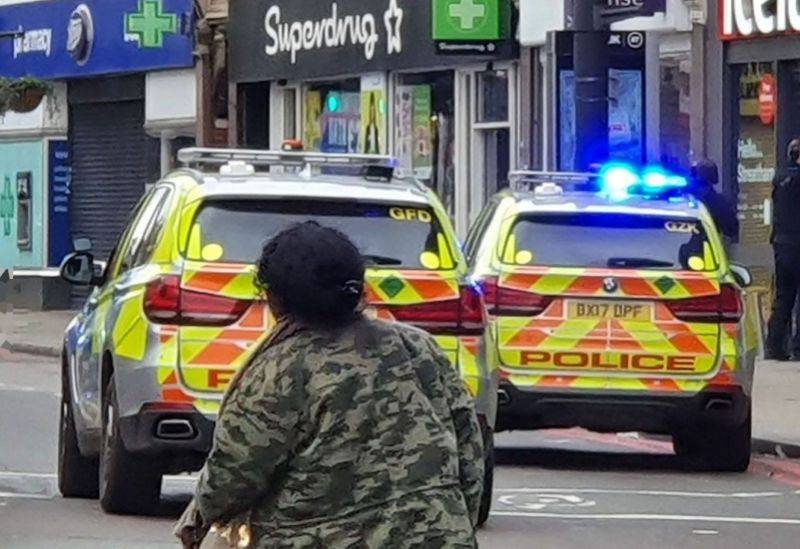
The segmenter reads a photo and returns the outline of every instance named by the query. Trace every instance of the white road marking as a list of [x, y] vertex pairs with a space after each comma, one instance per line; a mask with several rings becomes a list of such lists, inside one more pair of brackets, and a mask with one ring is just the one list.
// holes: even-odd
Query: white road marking
[[[743, 499], [756, 498], [779, 497], [793, 494], [773, 491], [771, 492], [737, 492], [731, 493], [709, 492], [693, 492], [671, 491], [645, 490], [631, 490], [563, 488], [495, 488], [494, 491], [498, 493], [554, 493], [558, 494], [571, 493], [624, 495], [658, 496], [673, 497], [702, 498], [720, 498]], [[800, 491], [796, 491], [794, 495], [800, 495]]]
[[6, 391], [17, 392], [27, 392], [40, 393], [60, 397], [60, 393], [46, 390], [41, 388], [23, 386], [11, 385], [0, 383], [0, 390]]
[[525, 495], [523, 495], [523, 501], [517, 501], [520, 495], [514, 494], [505, 495], [498, 498], [499, 503], [521, 510], [528, 511], [539, 511], [548, 508], [571, 508], [594, 507], [597, 502], [590, 500], [586, 500], [576, 495], [548, 493], [546, 494], [533, 494], [529, 496], [532, 501], [524, 501]]
[[700, 530], [696, 529], [692, 531], [693, 534], [700, 535], [718, 535], [720, 531], [714, 530]]
[[690, 515], [629, 514], [601, 514], [543, 513], [513, 512], [498, 511], [490, 513], [492, 516], [503, 517], [538, 518], [547, 518], [569, 520], [606, 520], [629, 521], [663, 521], [686, 522], [708, 522], [731, 523], [762, 524], [795, 525], [800, 526], [800, 519], [757, 517], [696, 516]]
[[54, 496], [41, 494], [15, 493], [9, 492], [0, 492], [0, 498], [7, 499], [41, 499], [48, 500], [53, 499]]

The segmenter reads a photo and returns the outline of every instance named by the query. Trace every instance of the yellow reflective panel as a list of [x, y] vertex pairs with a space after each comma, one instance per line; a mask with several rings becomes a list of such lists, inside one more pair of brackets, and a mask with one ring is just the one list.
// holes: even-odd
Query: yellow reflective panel
[[198, 260], [202, 259], [202, 248], [201, 229], [199, 225], [193, 225], [190, 234], [187, 250], [187, 258], [193, 260]]
[[514, 264], [516, 260], [516, 236], [512, 234], [508, 237], [505, 249], [503, 256], [503, 262], [507, 264]]
[[427, 269], [432, 270], [436, 270], [440, 268], [441, 264], [440, 258], [435, 253], [428, 251], [424, 251], [419, 257], [420, 263]]
[[705, 266], [707, 270], [712, 270], [716, 268], [716, 262], [714, 258], [713, 250], [711, 244], [708, 242], [704, 242], [703, 246], [704, 250], [704, 260]]
[[202, 248], [202, 260], [211, 262], [220, 260], [224, 254], [224, 249], [221, 245], [214, 243], [206, 245]]
[[454, 268], [454, 263], [447, 240], [444, 234], [440, 233], [437, 233], [437, 243], [439, 251], [440, 263], [440, 267], [444, 269], [450, 269]]

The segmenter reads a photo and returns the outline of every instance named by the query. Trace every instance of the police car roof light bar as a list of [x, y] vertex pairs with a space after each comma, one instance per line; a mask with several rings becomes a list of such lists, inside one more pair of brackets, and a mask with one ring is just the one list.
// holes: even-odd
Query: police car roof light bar
[[512, 190], [521, 192], [532, 191], [541, 184], [550, 183], [558, 185], [567, 190], [575, 191], [584, 190], [592, 191], [597, 189], [597, 180], [600, 174], [592, 173], [534, 171], [518, 170], [509, 173], [509, 184]]
[[314, 166], [331, 166], [371, 168], [387, 170], [394, 170], [398, 164], [395, 158], [389, 156], [354, 154], [335, 154], [312, 152], [307, 152], [234, 149], [206, 148], [185, 148], [178, 152], [178, 161], [187, 167], [218, 166], [227, 164], [233, 161], [245, 162], [254, 166], [266, 167], [277, 166], [295, 166], [299, 167]]

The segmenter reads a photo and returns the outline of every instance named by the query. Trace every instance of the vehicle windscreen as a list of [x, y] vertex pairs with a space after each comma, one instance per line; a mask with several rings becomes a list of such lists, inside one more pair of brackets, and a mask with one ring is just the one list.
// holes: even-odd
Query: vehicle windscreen
[[717, 268], [717, 262], [703, 226], [699, 221], [662, 216], [591, 213], [554, 213], [523, 215], [517, 219], [501, 251], [501, 259], [506, 264], [563, 267], [613, 268], [712, 271]]
[[187, 259], [211, 262], [242, 263], [254, 263], [260, 256], [264, 243], [283, 230], [297, 223], [313, 220], [324, 226], [334, 228], [344, 233], [356, 244], [370, 265], [377, 267], [438, 270], [454, 268], [454, 256], [437, 217], [431, 208], [415, 206], [305, 200], [216, 200], [205, 203], [199, 210], [194, 219], [186, 252]]

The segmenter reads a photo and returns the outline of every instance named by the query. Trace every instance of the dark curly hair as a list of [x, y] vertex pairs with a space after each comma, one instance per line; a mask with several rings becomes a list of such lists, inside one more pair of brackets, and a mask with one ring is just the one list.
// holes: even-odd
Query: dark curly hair
[[310, 221], [294, 225], [284, 230], [266, 243], [257, 264], [256, 283], [278, 301], [284, 313], [289, 314], [306, 323], [318, 326], [330, 327], [348, 324], [357, 318], [357, 310], [363, 295], [365, 264], [360, 252], [347, 236], [337, 230]]

